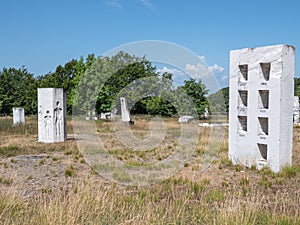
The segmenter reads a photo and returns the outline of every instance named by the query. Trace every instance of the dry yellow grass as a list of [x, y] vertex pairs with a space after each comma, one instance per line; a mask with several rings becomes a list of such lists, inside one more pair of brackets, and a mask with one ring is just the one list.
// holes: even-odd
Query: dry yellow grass
[[201, 183], [194, 183], [184, 179], [172, 179], [166, 181], [161, 184], [145, 188], [125, 188], [112, 185], [110, 186], [95, 185], [89, 181], [82, 181], [81, 186], [66, 193], [63, 191], [57, 193], [47, 194], [47, 193], [36, 195], [35, 198], [28, 200], [21, 199], [17, 196], [2, 193], [0, 196], [0, 218], [2, 224], [67, 224], [71, 225], [76, 224], [202, 224], [206, 223], [211, 224], [300, 224], [298, 204], [300, 199], [299, 193], [296, 193], [292, 196], [285, 193], [279, 193], [273, 196], [263, 191], [255, 189], [255, 186], [249, 185], [253, 189], [245, 196], [244, 192], [240, 191], [240, 187], [233, 186], [235, 191], [228, 189], [212, 188], [209, 184]]
[[[0, 179], [0, 218], [1, 224], [89, 224], [300, 224], [300, 127], [294, 127], [293, 167], [288, 167], [278, 174], [274, 174], [267, 169], [260, 171], [254, 169], [231, 165], [227, 158], [227, 132], [220, 145], [207, 144], [221, 141], [214, 140], [217, 136], [208, 135], [210, 131], [206, 128], [200, 128], [199, 144], [191, 159], [179, 173], [161, 183], [144, 187], [127, 187], [111, 182], [102, 182], [101, 176], [94, 174], [87, 176], [78, 173], [67, 179], [74, 180], [64, 188], [54, 191], [42, 190], [29, 198], [20, 195], [7, 180]], [[10, 146], [15, 146], [14, 154], [32, 154], [60, 152], [67, 157], [69, 156], [68, 150], [72, 149], [76, 153], [71, 153], [70, 157], [76, 157], [77, 147], [73, 140], [58, 144], [46, 144], [36, 143], [36, 133], [30, 133], [25, 128], [21, 131], [13, 130], [16, 128], [9, 128], [1, 131], [0, 144], [2, 159], [6, 159]], [[135, 160], [154, 161], [159, 160], [157, 156], [166, 157], [172, 153], [170, 146], [174, 143], [174, 136], [178, 135], [178, 124], [175, 119], [167, 119], [168, 135], [163, 146], [143, 154], [137, 150], [134, 154], [128, 150], [124, 150], [122, 145], [116, 138], [109, 122], [97, 122], [97, 132], [103, 139], [107, 149], [116, 150], [112, 153], [126, 163]], [[140, 137], [148, 137], [148, 123], [146, 119], [141, 118], [132, 129]], [[218, 149], [211, 164], [205, 169], [200, 166], [206, 152], [209, 147]]]

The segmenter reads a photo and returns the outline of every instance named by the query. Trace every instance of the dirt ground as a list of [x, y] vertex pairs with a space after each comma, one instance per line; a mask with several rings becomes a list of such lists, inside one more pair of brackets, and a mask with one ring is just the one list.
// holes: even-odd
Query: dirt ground
[[[78, 183], [84, 180], [81, 178], [92, 179], [96, 182], [110, 184], [114, 182], [104, 179], [98, 174], [87, 164], [85, 159], [78, 149], [75, 139], [74, 134], [69, 134], [66, 142], [62, 143], [46, 144], [37, 142], [37, 137], [35, 129], [28, 132], [16, 132], [17, 128], [12, 128], [16, 130], [2, 130], [0, 140], [0, 192], [11, 191], [13, 190], [22, 196], [26, 198], [38, 193], [50, 193], [59, 190], [68, 190], [74, 187]], [[183, 177], [195, 182], [200, 182], [206, 179], [210, 181], [211, 188], [218, 187], [222, 188], [240, 186], [242, 182], [247, 182], [255, 185], [255, 187], [270, 192], [274, 192], [278, 191], [292, 194], [299, 193], [300, 181], [300, 175], [298, 170], [296, 174], [277, 176], [269, 172], [264, 172], [240, 166], [232, 166], [227, 159], [227, 136], [225, 136], [224, 141], [216, 159], [201, 167], [201, 154], [194, 157], [188, 162], [184, 166], [181, 171], [174, 175], [174, 178]], [[300, 126], [294, 126], [293, 155], [293, 165], [297, 167], [296, 170], [300, 168]], [[101, 123], [97, 131], [105, 133], [107, 124]], [[145, 129], [145, 127], [137, 125], [140, 129]], [[108, 133], [114, 132], [109, 129]]]

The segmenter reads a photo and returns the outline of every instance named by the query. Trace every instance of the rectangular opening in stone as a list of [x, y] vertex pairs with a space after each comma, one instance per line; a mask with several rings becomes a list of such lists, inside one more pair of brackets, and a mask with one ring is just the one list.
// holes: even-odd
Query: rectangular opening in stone
[[248, 81], [248, 65], [239, 65], [240, 75], [240, 81]]
[[258, 102], [259, 100], [258, 105], [259, 109], [268, 109], [269, 107], [269, 90], [259, 90], [259, 97], [258, 97], [259, 99]]
[[247, 132], [247, 117], [245, 116], [238, 116], [239, 124], [239, 131], [242, 131]]
[[267, 145], [265, 144], [257, 144], [258, 146], [259, 152], [260, 150], [261, 158], [266, 161], [267, 161]]
[[248, 95], [248, 91], [240, 90], [239, 93], [239, 107], [247, 107]]
[[259, 127], [258, 131], [259, 135], [268, 135], [268, 118], [266, 117], [258, 117], [259, 123]]
[[270, 75], [271, 63], [260, 63], [260, 65], [261, 67], [264, 80], [268, 81], [270, 77]]

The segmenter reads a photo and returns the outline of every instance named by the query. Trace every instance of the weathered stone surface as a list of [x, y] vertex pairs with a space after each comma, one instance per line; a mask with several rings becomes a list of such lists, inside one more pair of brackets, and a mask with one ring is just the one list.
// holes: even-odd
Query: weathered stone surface
[[115, 107], [113, 110], [112, 108], [111, 115], [111, 120], [114, 120], [112, 121], [116, 120], [116, 115], [117, 117], [116, 113], [117, 115], [117, 110]]
[[13, 125], [24, 125], [25, 123], [25, 117], [24, 108], [14, 107], [13, 110]]
[[127, 107], [126, 99], [122, 97], [120, 98], [121, 106], [121, 110], [122, 120], [123, 122], [127, 122], [131, 121], [130, 116], [130, 114]]
[[192, 116], [181, 116], [180, 118], [179, 116], [178, 122], [181, 123], [187, 123], [194, 119], [194, 117]]
[[38, 91], [38, 138], [39, 142], [65, 142], [67, 134], [66, 129], [66, 96], [64, 90], [60, 88], [39, 88]]
[[235, 50], [230, 52], [230, 76], [229, 137], [229, 157], [234, 164], [242, 164], [248, 166], [256, 165], [259, 169], [266, 165], [270, 167], [272, 171], [277, 172], [283, 167], [292, 163], [293, 106], [294, 97], [293, 78], [294, 78], [295, 48], [287, 45], [277, 45], [264, 47]]
[[111, 113], [109, 112], [105, 112], [107, 113], [101, 113], [100, 115], [100, 119], [105, 120], [110, 120], [111, 118]]
[[205, 108], [204, 117], [204, 118], [208, 118], [209, 114], [208, 108]]

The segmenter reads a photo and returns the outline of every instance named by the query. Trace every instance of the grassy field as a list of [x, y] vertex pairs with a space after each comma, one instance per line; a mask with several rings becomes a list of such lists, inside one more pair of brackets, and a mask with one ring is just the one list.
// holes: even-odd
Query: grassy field
[[[267, 167], [260, 171], [253, 168], [247, 168], [240, 166], [233, 166], [227, 158], [228, 147], [226, 129], [224, 139], [218, 140], [221, 145], [213, 146], [209, 128], [199, 128], [199, 143], [191, 159], [185, 163], [183, 169], [164, 181], [152, 185], [138, 187], [121, 185], [116, 182], [105, 180], [87, 165], [84, 159], [71, 135], [65, 143], [45, 144], [37, 142], [37, 121], [35, 117], [26, 118], [26, 126], [20, 127], [12, 127], [12, 118], [0, 118], [0, 167], [3, 172], [0, 176], [0, 224], [125, 224], [300, 224], [300, 127], [294, 126], [293, 155], [293, 166], [284, 168], [280, 173], [274, 174]], [[174, 153], [172, 149], [176, 148], [176, 143], [180, 127], [175, 118], [166, 119], [167, 133], [166, 138], [162, 145], [149, 151], [131, 151], [123, 146], [114, 134], [114, 130], [111, 123], [98, 121], [96, 125], [96, 132], [103, 140], [105, 149], [114, 157], [130, 165], [141, 166], [163, 160]], [[25, 186], [25, 180], [17, 180], [18, 174], [24, 167], [14, 170], [18, 164], [19, 156], [25, 155], [44, 155], [34, 167], [35, 171], [47, 170], [51, 165], [51, 170], [64, 166], [60, 176], [65, 181], [60, 188], [53, 187], [43, 188], [41, 184], [34, 186], [38, 191], [29, 196], [24, 195], [18, 191], [21, 186]], [[148, 118], [138, 117], [132, 130], [135, 135], [145, 138], [149, 135]], [[203, 157], [210, 148], [217, 147], [218, 151], [209, 165], [205, 169], [201, 166], [203, 162]], [[33, 172], [26, 177], [26, 182], [32, 180], [37, 176]], [[72, 122], [68, 120], [68, 134], [73, 134]], [[44, 175], [49, 179], [53, 179], [50, 172]], [[16, 175], [12, 177], [5, 176], [10, 172]]]

